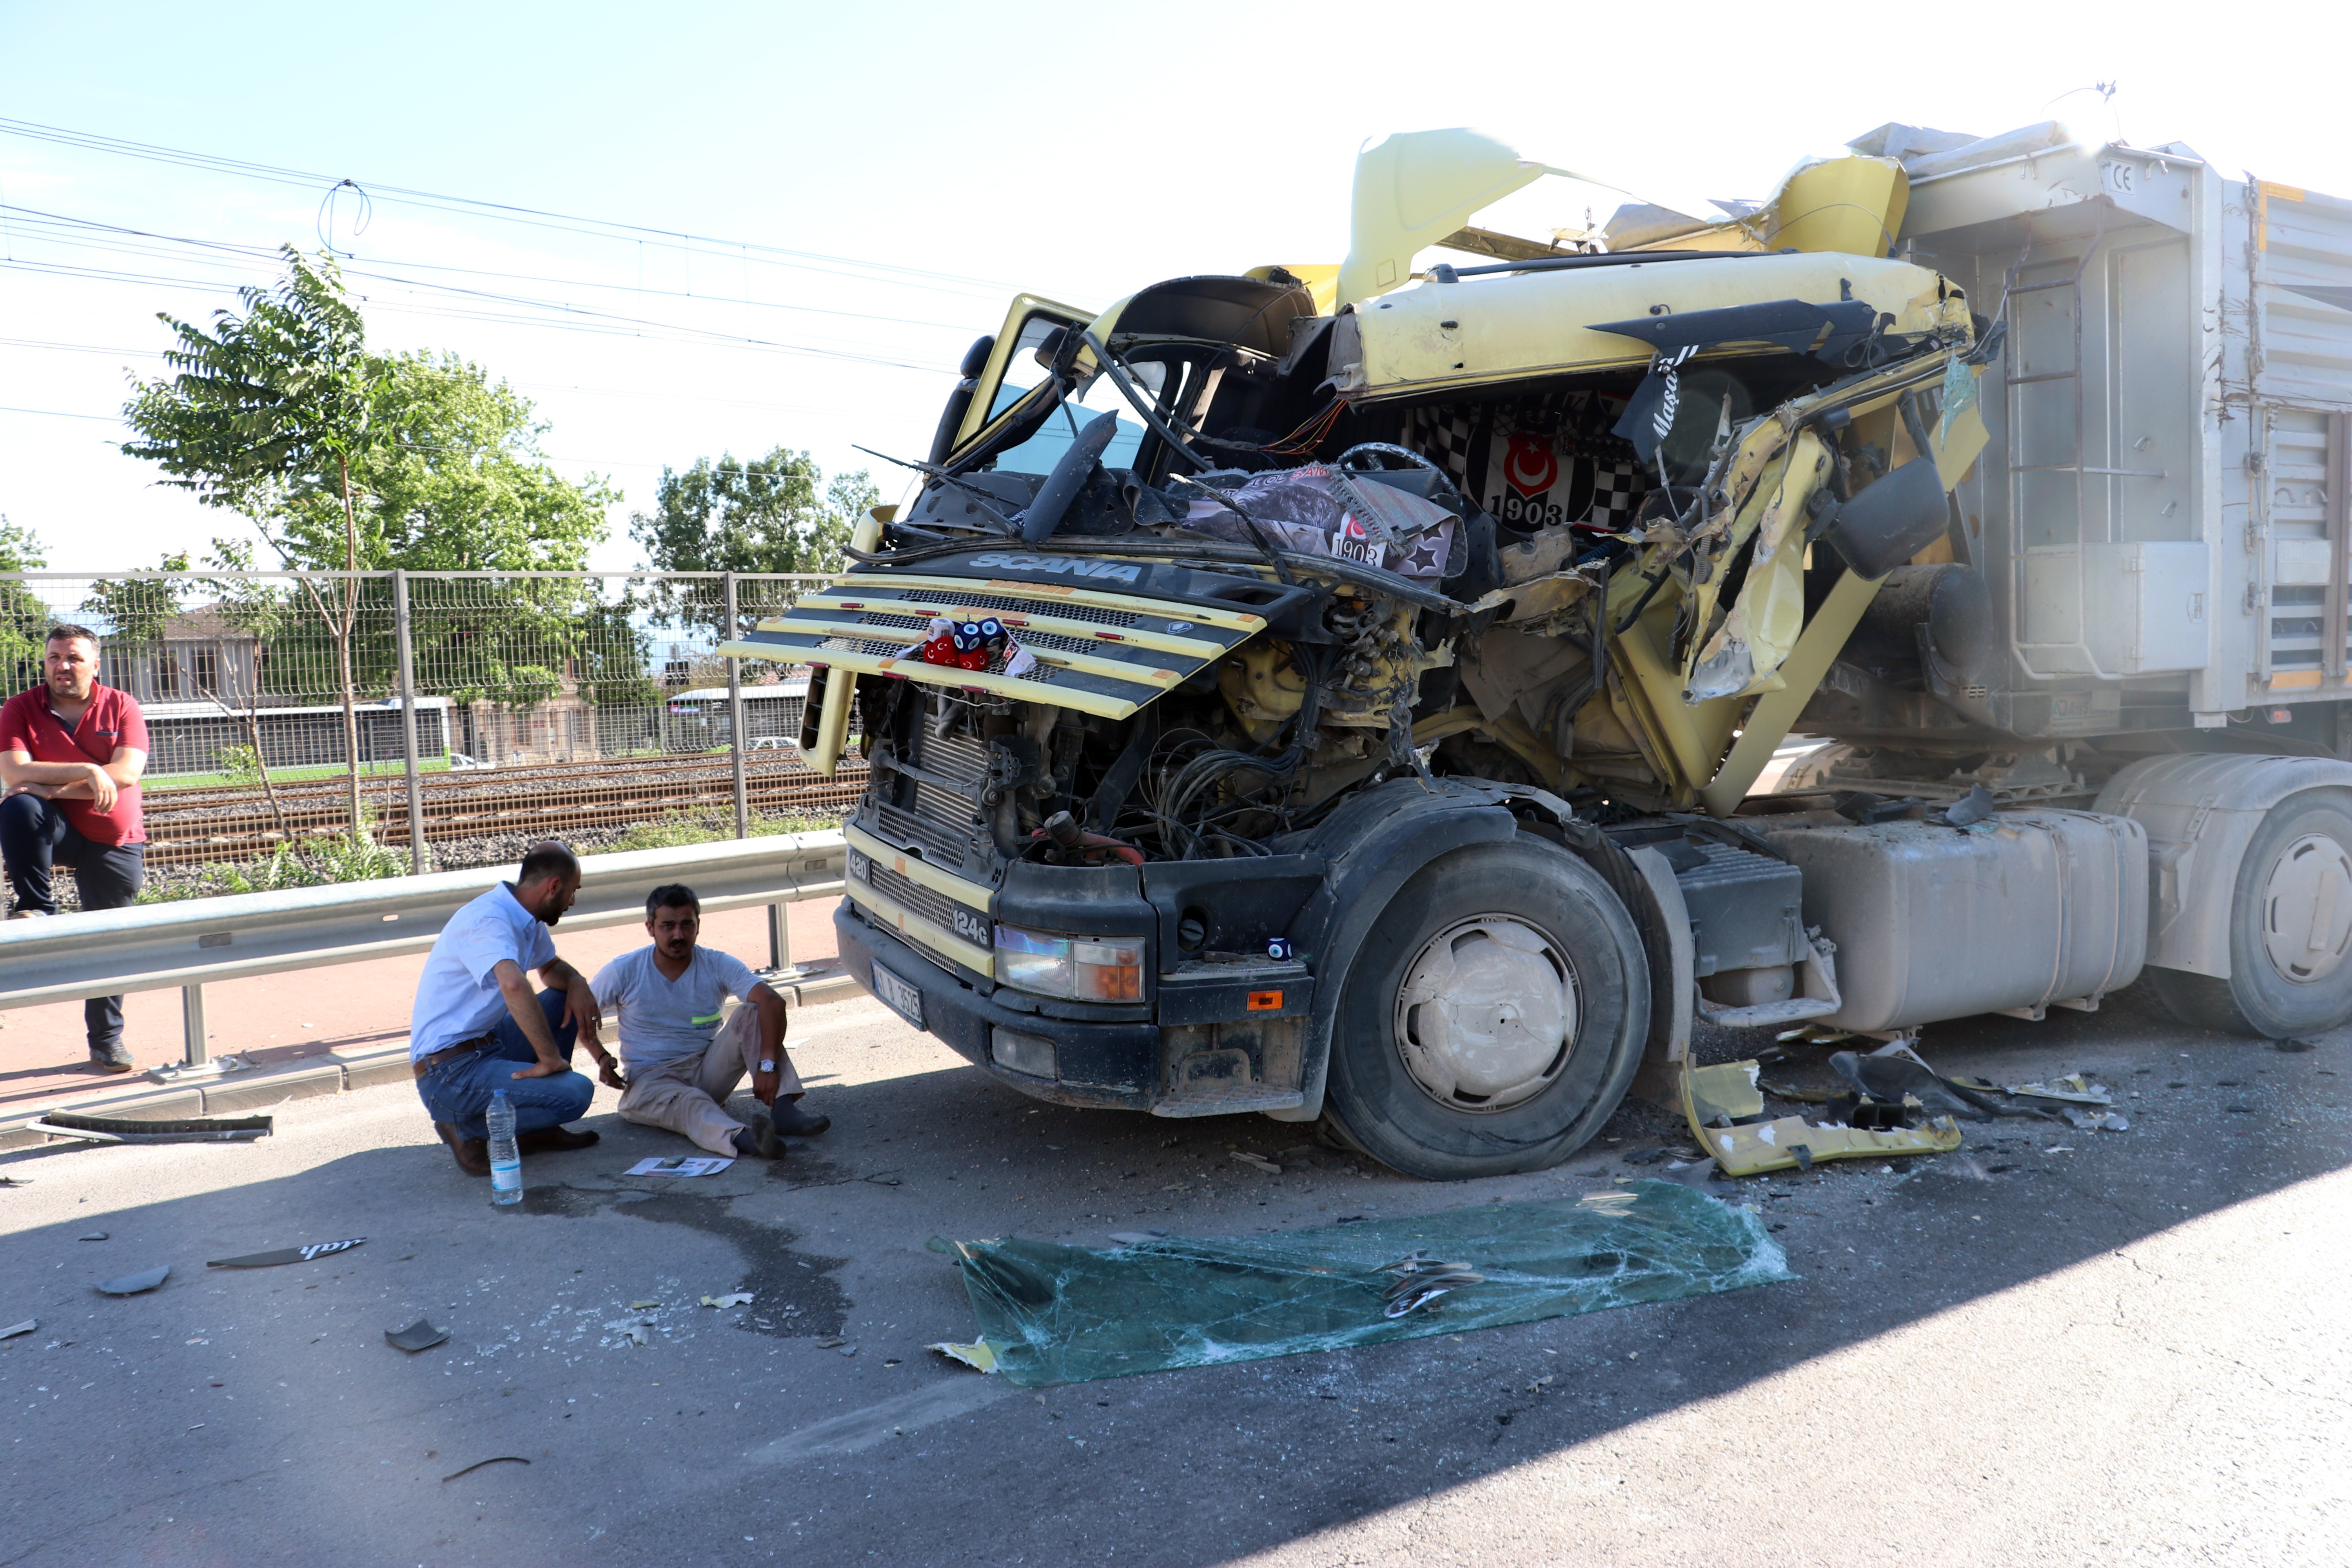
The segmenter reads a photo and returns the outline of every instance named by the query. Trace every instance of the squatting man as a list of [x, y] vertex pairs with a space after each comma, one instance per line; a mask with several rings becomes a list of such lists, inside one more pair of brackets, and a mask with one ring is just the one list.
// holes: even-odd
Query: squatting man
[[[418, 1091], [437, 1132], [467, 1173], [486, 1178], [490, 1173], [486, 1113], [494, 1093], [504, 1089], [514, 1111], [520, 1151], [527, 1154], [582, 1149], [599, 1142], [594, 1131], [570, 1131], [562, 1125], [586, 1113], [595, 1085], [570, 1067], [575, 1046], [583, 1044], [597, 1061], [604, 1083], [625, 1089], [618, 1064], [601, 1044], [601, 1016], [588, 981], [556, 955], [550, 931], [577, 898], [582, 867], [568, 847], [550, 840], [530, 849], [513, 883], [499, 883], [462, 908], [437, 936], [420, 977], [412, 1015], [411, 1058]], [[547, 988], [534, 993], [527, 974], [535, 969]]]
[[[715, 1155], [781, 1159], [785, 1152], [782, 1136], [812, 1136], [826, 1130], [830, 1119], [800, 1107], [803, 1086], [783, 1047], [788, 1017], [786, 1002], [740, 961], [725, 952], [699, 946], [699, 900], [688, 887], [672, 883], [654, 889], [647, 899], [646, 928], [652, 944], [615, 958], [598, 973], [593, 988], [596, 1005], [617, 1012], [620, 1054], [627, 1085], [618, 1106], [624, 1120], [679, 1132]], [[755, 1099], [771, 1109], [746, 1126], [728, 1114], [724, 1105], [748, 1071]], [[722, 1023], [725, 999], [731, 994], [741, 1005]]]

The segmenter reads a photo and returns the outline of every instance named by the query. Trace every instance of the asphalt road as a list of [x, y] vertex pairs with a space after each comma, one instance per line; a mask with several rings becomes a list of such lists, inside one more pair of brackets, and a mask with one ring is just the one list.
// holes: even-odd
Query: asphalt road
[[[7, 1485], [0, 1490], [0, 1563], [1168, 1563], [1171, 1564], [2341, 1563], [2352, 1561], [2347, 1034], [2300, 1053], [2159, 1026], [2128, 1012], [1939, 1026], [1922, 1047], [1940, 1068], [2015, 1081], [2082, 1068], [2127, 1095], [2128, 1133], [2000, 1121], [1948, 1157], [1849, 1164], [1708, 1188], [1767, 1214], [1799, 1281], [1479, 1333], [1028, 1392], [951, 1364], [925, 1345], [973, 1332], [959, 1276], [925, 1241], [1018, 1235], [1093, 1242], [1119, 1228], [1230, 1236], [1604, 1187], [1675, 1126], [1648, 1107], [1629, 1107], [1589, 1153], [1542, 1175], [1437, 1187], [1333, 1159], [1271, 1176], [1232, 1157], [1297, 1147], [1303, 1131], [1257, 1119], [1177, 1121], [1035, 1106], [860, 1001], [799, 1016], [797, 1059], [835, 1128], [782, 1163], [668, 1184], [620, 1173], [683, 1142], [619, 1123], [601, 1092], [598, 1149], [528, 1161], [529, 1203], [497, 1212], [432, 1138], [413, 1094], [398, 1087], [283, 1107], [275, 1137], [249, 1146], [89, 1149], [0, 1156], [0, 1326], [37, 1317], [39, 1330], [0, 1343]], [[208, 1272], [206, 1259], [364, 1235], [363, 1247], [281, 1268]], [[451, 1331], [447, 1343], [410, 1357], [383, 1337], [422, 1315]], [[166, 1263], [173, 1275], [152, 1294], [103, 1298], [93, 1282]], [[753, 1303], [718, 1310], [698, 1299], [739, 1289]]]

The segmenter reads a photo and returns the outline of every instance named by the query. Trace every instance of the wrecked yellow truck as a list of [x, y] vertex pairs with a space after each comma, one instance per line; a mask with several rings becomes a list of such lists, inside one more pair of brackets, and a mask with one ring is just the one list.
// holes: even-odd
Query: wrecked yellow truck
[[[2196, 1024], [2284, 1037], [2352, 1016], [2352, 737], [2345, 728], [2352, 448], [2352, 205], [2214, 172], [2189, 148], [2085, 144], [2054, 124], [1984, 139], [1894, 125], [1707, 216], [1630, 202], [1604, 227], [1526, 236], [1475, 219], [1555, 171], [1466, 131], [1392, 136], [1360, 161], [1347, 261], [1158, 282], [1097, 313], [1024, 295], [966, 358], [908, 500], [866, 520], [847, 574], [723, 650], [816, 667], [802, 750], [827, 773], [855, 738], [870, 766], [836, 924], [845, 963], [880, 1000], [1005, 1083], [1044, 1099], [1179, 1117], [1245, 1112], [1310, 1122], [1401, 1171], [1439, 1179], [1544, 1167], [1569, 1156], [1633, 1089], [1680, 1106], [1727, 1170], [1956, 1144], [1959, 1132], [1900, 1092], [1818, 1122], [1764, 1120], [1750, 1072], [1688, 1068], [1693, 1022], [1806, 1030], [1901, 1052], [1922, 1025], [1972, 1014], [2096, 1008], [2126, 985]], [[1773, 759], [1791, 734], [1835, 742], [1782, 768]]]

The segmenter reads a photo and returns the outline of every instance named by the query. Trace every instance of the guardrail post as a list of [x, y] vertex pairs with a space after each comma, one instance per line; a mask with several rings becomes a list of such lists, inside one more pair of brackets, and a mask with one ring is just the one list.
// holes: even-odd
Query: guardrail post
[[184, 1048], [184, 1064], [190, 1068], [202, 1067], [210, 1061], [203, 989], [201, 984], [183, 986]]
[[[741, 692], [740, 659], [730, 656], [726, 661], [730, 718], [732, 787], [736, 837], [742, 840], [751, 837], [745, 757], [744, 724], [745, 719]], [[733, 641], [740, 634], [738, 579], [734, 572], [723, 574], [725, 641]]]
[[800, 974], [799, 967], [792, 959], [786, 904], [771, 904], [767, 909], [771, 952], [770, 970], [780, 978], [793, 978]]
[[409, 844], [412, 873], [421, 874], [430, 869], [430, 852], [425, 837], [420, 781], [411, 620], [406, 573], [396, 568], [393, 574], [396, 640], [403, 715], [403, 731]]

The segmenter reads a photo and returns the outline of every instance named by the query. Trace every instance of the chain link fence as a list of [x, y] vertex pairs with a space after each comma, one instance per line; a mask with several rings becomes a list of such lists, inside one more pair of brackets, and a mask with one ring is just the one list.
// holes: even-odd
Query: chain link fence
[[793, 747], [808, 683], [806, 668], [721, 658], [715, 650], [731, 627], [746, 632], [828, 578], [719, 574], [215, 573], [0, 574], [0, 677], [12, 693], [40, 683], [44, 633], [53, 625], [81, 624], [102, 638], [101, 679], [140, 701], [151, 733], [144, 791], [151, 897], [513, 861], [530, 842], [556, 837], [583, 852], [670, 845], [828, 825], [844, 816], [863, 782], [854, 760], [829, 782], [806, 770]]

